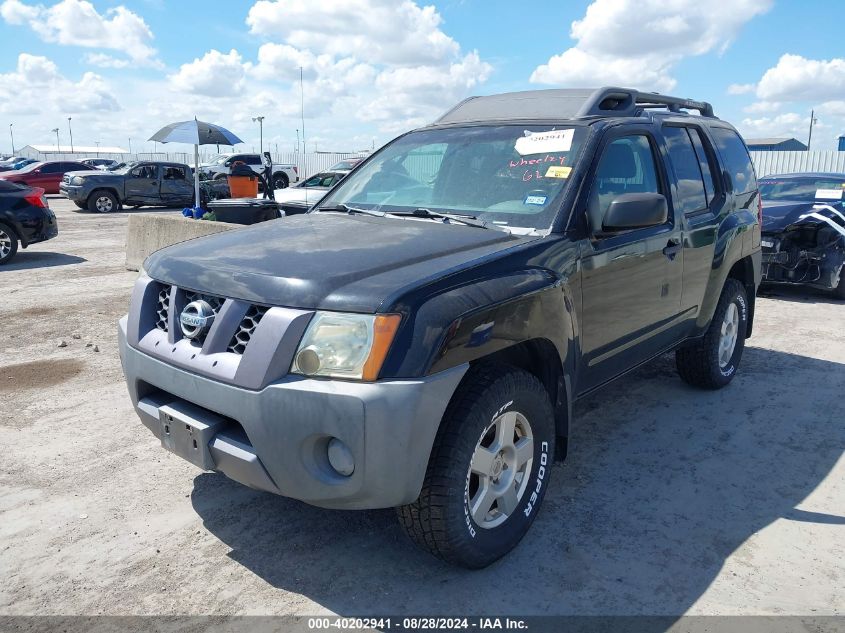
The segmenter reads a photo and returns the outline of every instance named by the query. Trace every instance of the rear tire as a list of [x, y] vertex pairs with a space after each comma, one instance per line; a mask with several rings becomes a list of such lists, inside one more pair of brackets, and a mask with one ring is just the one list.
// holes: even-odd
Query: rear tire
[[119, 207], [118, 202], [114, 195], [110, 192], [106, 190], [97, 190], [92, 193], [88, 200], [88, 208], [91, 212], [98, 213], [110, 213], [116, 211]]
[[273, 189], [283, 189], [289, 187], [289, 180], [287, 176], [283, 173], [278, 173], [273, 175]]
[[18, 249], [19, 238], [15, 230], [5, 224], [0, 224], [0, 265], [5, 264], [12, 260]]
[[472, 367], [448, 407], [435, 440], [420, 497], [413, 503], [397, 509], [400, 523], [413, 541], [436, 556], [450, 563], [473, 569], [486, 567], [513, 549], [527, 532], [536, 516], [548, 486], [554, 452], [555, 430], [553, 408], [547, 391], [536, 377], [529, 373], [506, 365], [491, 364]]
[[706, 389], [719, 389], [730, 383], [737, 371], [743, 351], [748, 321], [748, 302], [744, 285], [737, 280], [730, 278], [726, 281], [712, 320], [704, 337], [675, 351], [677, 370], [682, 380], [691, 385]]
[[78, 208], [82, 210], [86, 210], [88, 209], [88, 205], [87, 204], [76, 201], [74, 201], [74, 203]]

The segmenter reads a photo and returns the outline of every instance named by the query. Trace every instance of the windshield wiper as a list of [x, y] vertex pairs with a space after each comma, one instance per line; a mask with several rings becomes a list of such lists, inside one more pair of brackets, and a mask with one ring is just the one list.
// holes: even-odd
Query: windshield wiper
[[377, 211], [370, 209], [366, 209], [354, 207], [344, 204], [338, 204], [335, 206], [317, 208], [317, 211], [337, 212], [341, 212], [349, 214], [358, 213], [379, 217], [385, 217], [387, 214], [381, 211]]
[[434, 211], [427, 208], [418, 208], [411, 212], [392, 212], [391, 215], [400, 215], [418, 217], [432, 219], [443, 219], [458, 222], [470, 226], [488, 229], [499, 229], [501, 228], [483, 220], [479, 220], [476, 216]]

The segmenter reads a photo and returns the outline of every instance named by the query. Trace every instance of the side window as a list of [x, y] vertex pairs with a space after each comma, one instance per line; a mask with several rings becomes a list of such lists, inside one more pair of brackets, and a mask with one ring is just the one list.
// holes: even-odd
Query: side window
[[263, 165], [260, 155], [248, 155], [245, 162], [249, 165]]
[[707, 151], [705, 148], [705, 140], [700, 130], [692, 128], [687, 130], [692, 140], [696, 155], [698, 159], [703, 178], [708, 206], [715, 195], [716, 188]]
[[169, 166], [164, 168], [164, 172], [163, 179], [168, 180], [185, 180], [185, 173], [182, 168]]
[[720, 154], [731, 177], [734, 193], [741, 194], [757, 190], [757, 185], [753, 167], [749, 154], [744, 143], [738, 134], [731, 129], [714, 127], [710, 129]]
[[63, 170], [61, 169], [62, 165], [61, 163], [51, 163], [49, 164], [45, 164], [40, 170], [42, 174], [58, 173]]
[[633, 135], [616, 139], [606, 146], [597, 168], [588, 203], [588, 211], [593, 229], [601, 230], [603, 219], [612, 201], [619, 196], [628, 193], [661, 193], [653, 149], [647, 135]]
[[687, 128], [681, 127], [667, 126], [662, 129], [669, 149], [669, 157], [677, 179], [678, 193], [678, 207], [686, 215], [707, 209], [707, 198], [698, 158], [693, 147]]

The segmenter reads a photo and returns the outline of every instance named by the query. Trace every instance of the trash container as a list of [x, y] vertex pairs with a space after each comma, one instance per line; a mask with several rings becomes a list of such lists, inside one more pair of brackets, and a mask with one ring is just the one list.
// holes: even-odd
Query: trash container
[[258, 194], [258, 176], [249, 166], [239, 161], [231, 166], [228, 179], [230, 194], [233, 198], [245, 198], [250, 197], [255, 198]]
[[285, 216], [278, 203], [272, 200], [255, 198], [233, 198], [209, 201], [208, 206], [209, 211], [213, 212], [217, 221], [238, 224], [249, 225]]

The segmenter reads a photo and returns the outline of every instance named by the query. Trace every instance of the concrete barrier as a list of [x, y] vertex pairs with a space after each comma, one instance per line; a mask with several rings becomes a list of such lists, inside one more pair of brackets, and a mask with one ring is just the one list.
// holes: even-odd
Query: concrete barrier
[[152, 253], [165, 247], [191, 239], [230, 230], [243, 229], [243, 225], [211, 221], [189, 219], [182, 216], [147, 214], [137, 214], [129, 216], [126, 243], [126, 269], [138, 271], [146, 258]]

